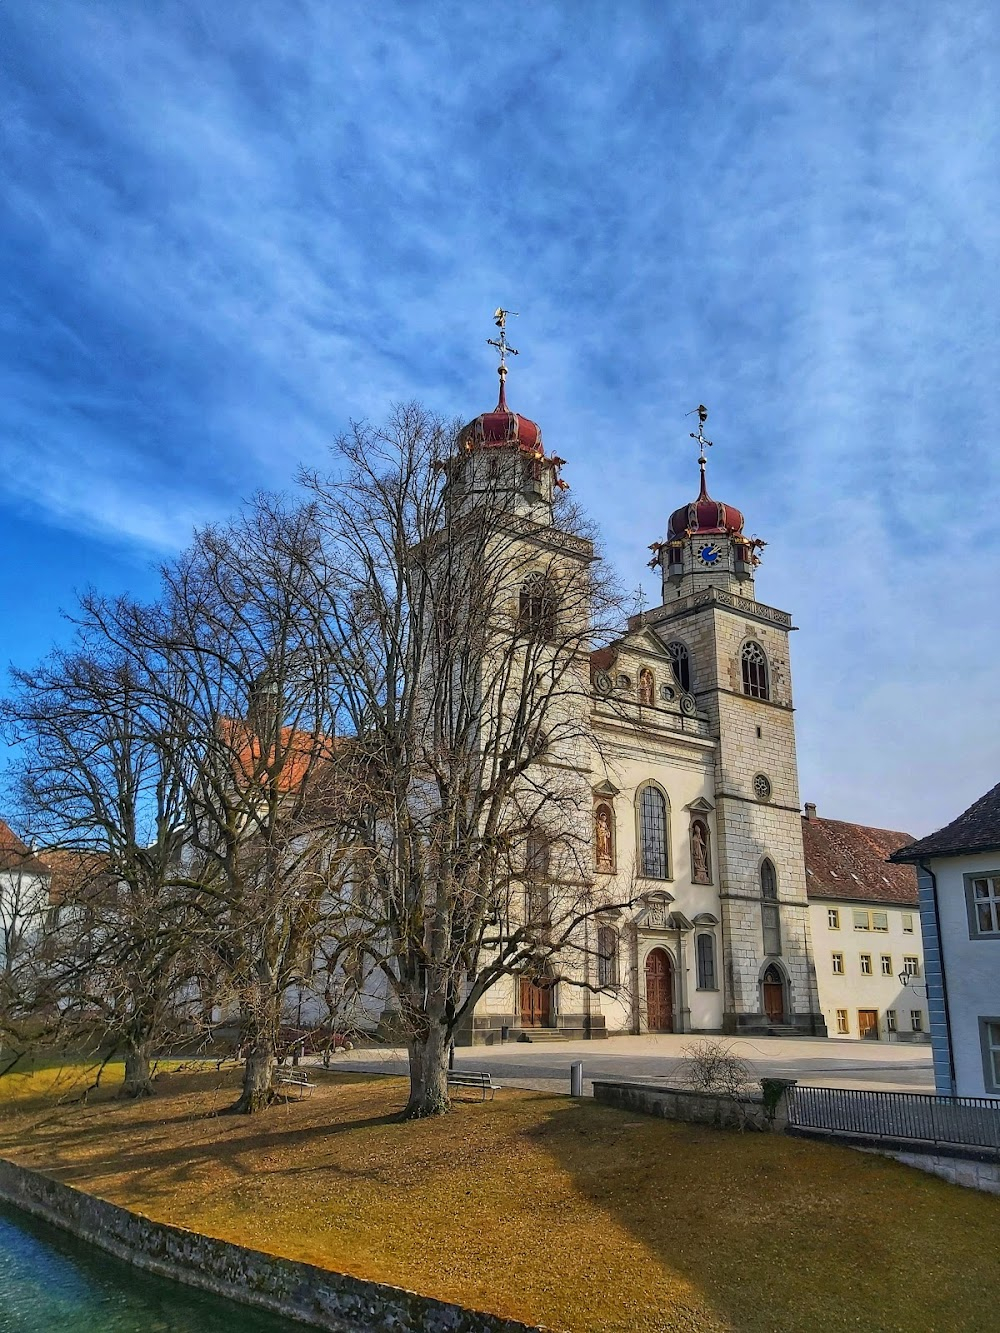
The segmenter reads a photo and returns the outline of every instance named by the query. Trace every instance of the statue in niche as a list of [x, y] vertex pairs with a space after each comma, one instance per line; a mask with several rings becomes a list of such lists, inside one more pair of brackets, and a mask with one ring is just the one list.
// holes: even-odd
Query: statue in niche
[[639, 704], [652, 707], [654, 703], [654, 690], [655, 686], [653, 674], [648, 668], [643, 668], [639, 673], [638, 681], [639, 697]]
[[597, 807], [595, 815], [595, 830], [596, 864], [599, 870], [611, 871], [613, 867], [613, 833], [611, 812], [607, 804], [602, 804]]
[[711, 877], [709, 863], [708, 829], [701, 820], [694, 820], [691, 826], [692, 881], [696, 883], [705, 884], [711, 883]]

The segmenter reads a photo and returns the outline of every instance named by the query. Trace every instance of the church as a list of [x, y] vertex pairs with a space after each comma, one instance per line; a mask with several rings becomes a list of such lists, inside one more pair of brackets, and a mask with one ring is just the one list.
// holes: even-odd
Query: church
[[[611, 1033], [684, 1032], [825, 1036], [827, 1030], [817, 991], [806, 886], [789, 654], [792, 616], [757, 599], [755, 584], [763, 542], [747, 536], [743, 512], [709, 494], [703, 407], [699, 409], [697, 493], [674, 507], [650, 562], [661, 576], [661, 603], [628, 619], [616, 641], [589, 656], [588, 752], [575, 763], [586, 795], [591, 881], [609, 901], [633, 903], [594, 917], [592, 947], [574, 980], [567, 967], [550, 978], [513, 977], [497, 983], [480, 1001], [463, 1040], [479, 1043], [529, 1036], [599, 1037]], [[465, 426], [458, 439], [471, 460], [490, 454], [493, 467], [505, 456], [519, 481], [511, 507], [516, 519], [550, 528], [549, 541], [559, 543], [559, 531], [551, 529], [560, 460], [546, 453], [540, 426], [506, 404], [504, 312], [500, 311], [500, 401]]]

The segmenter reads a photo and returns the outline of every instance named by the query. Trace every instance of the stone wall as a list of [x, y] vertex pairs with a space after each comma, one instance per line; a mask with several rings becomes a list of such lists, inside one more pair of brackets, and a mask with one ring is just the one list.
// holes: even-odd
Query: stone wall
[[138, 1267], [244, 1304], [255, 1306], [331, 1333], [515, 1333], [536, 1328], [379, 1283], [371, 1282], [255, 1251], [180, 1228], [156, 1222], [62, 1184], [43, 1175], [0, 1159], [0, 1198]]
[[725, 1094], [705, 1093], [683, 1088], [630, 1082], [594, 1080], [593, 1098], [600, 1103], [635, 1112], [683, 1122], [708, 1125], [714, 1128], [765, 1131], [784, 1128], [786, 1122], [782, 1104], [769, 1113], [761, 1093], [748, 1093], [738, 1099]]

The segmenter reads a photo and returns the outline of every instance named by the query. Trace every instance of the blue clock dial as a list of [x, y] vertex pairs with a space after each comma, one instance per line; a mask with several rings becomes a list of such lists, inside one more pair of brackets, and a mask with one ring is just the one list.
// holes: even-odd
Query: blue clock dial
[[706, 544], [699, 549], [698, 553], [699, 557], [702, 562], [707, 565], [713, 565], [718, 562], [721, 556], [721, 550], [717, 544]]

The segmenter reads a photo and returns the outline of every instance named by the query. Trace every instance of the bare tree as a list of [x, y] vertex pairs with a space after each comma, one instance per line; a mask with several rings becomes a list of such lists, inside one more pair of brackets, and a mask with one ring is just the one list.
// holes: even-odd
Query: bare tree
[[138, 1097], [151, 1092], [150, 1063], [154, 1047], [175, 1030], [185, 977], [185, 958], [196, 908], [178, 865], [186, 808], [173, 717], [149, 686], [151, 678], [136, 655], [126, 654], [102, 632], [103, 609], [92, 599], [84, 599], [80, 612], [78, 648], [54, 654], [36, 670], [15, 672], [16, 693], [3, 704], [2, 714], [8, 733], [21, 743], [18, 802], [27, 825], [48, 845], [47, 857], [56, 881], [39, 973], [35, 1008], [58, 1011], [62, 1038], [89, 1039], [123, 1051], [125, 1064], [124, 1094]]
[[593, 986], [591, 918], [620, 905], [595, 888], [591, 848], [590, 652], [607, 642], [621, 616], [621, 602], [585, 527], [557, 485], [557, 461], [517, 447], [480, 448], [474, 440], [412, 405], [398, 410], [384, 430], [358, 426], [337, 445], [335, 476], [306, 475], [323, 544], [322, 618], [341, 730], [354, 744], [357, 804], [342, 810], [337, 840], [350, 851], [361, 950], [379, 970], [409, 1047], [411, 1089], [406, 1115], [421, 1116], [447, 1110], [447, 1053], [455, 1032], [490, 988], [510, 978]]
[[129, 629], [129, 635], [165, 664], [158, 690], [180, 704], [186, 720], [180, 737], [190, 818], [186, 836], [186, 868], [215, 910], [207, 940], [224, 988], [239, 1008], [245, 1066], [243, 1091], [233, 1111], [252, 1113], [269, 1103], [286, 994], [309, 980], [319, 939], [336, 940], [342, 853], [330, 835], [349, 784], [350, 762], [334, 737], [335, 681], [325, 655], [323, 554], [315, 534], [315, 517], [309, 506], [285, 506], [261, 496], [230, 524], [202, 531], [182, 558], [165, 569], [163, 605]]

